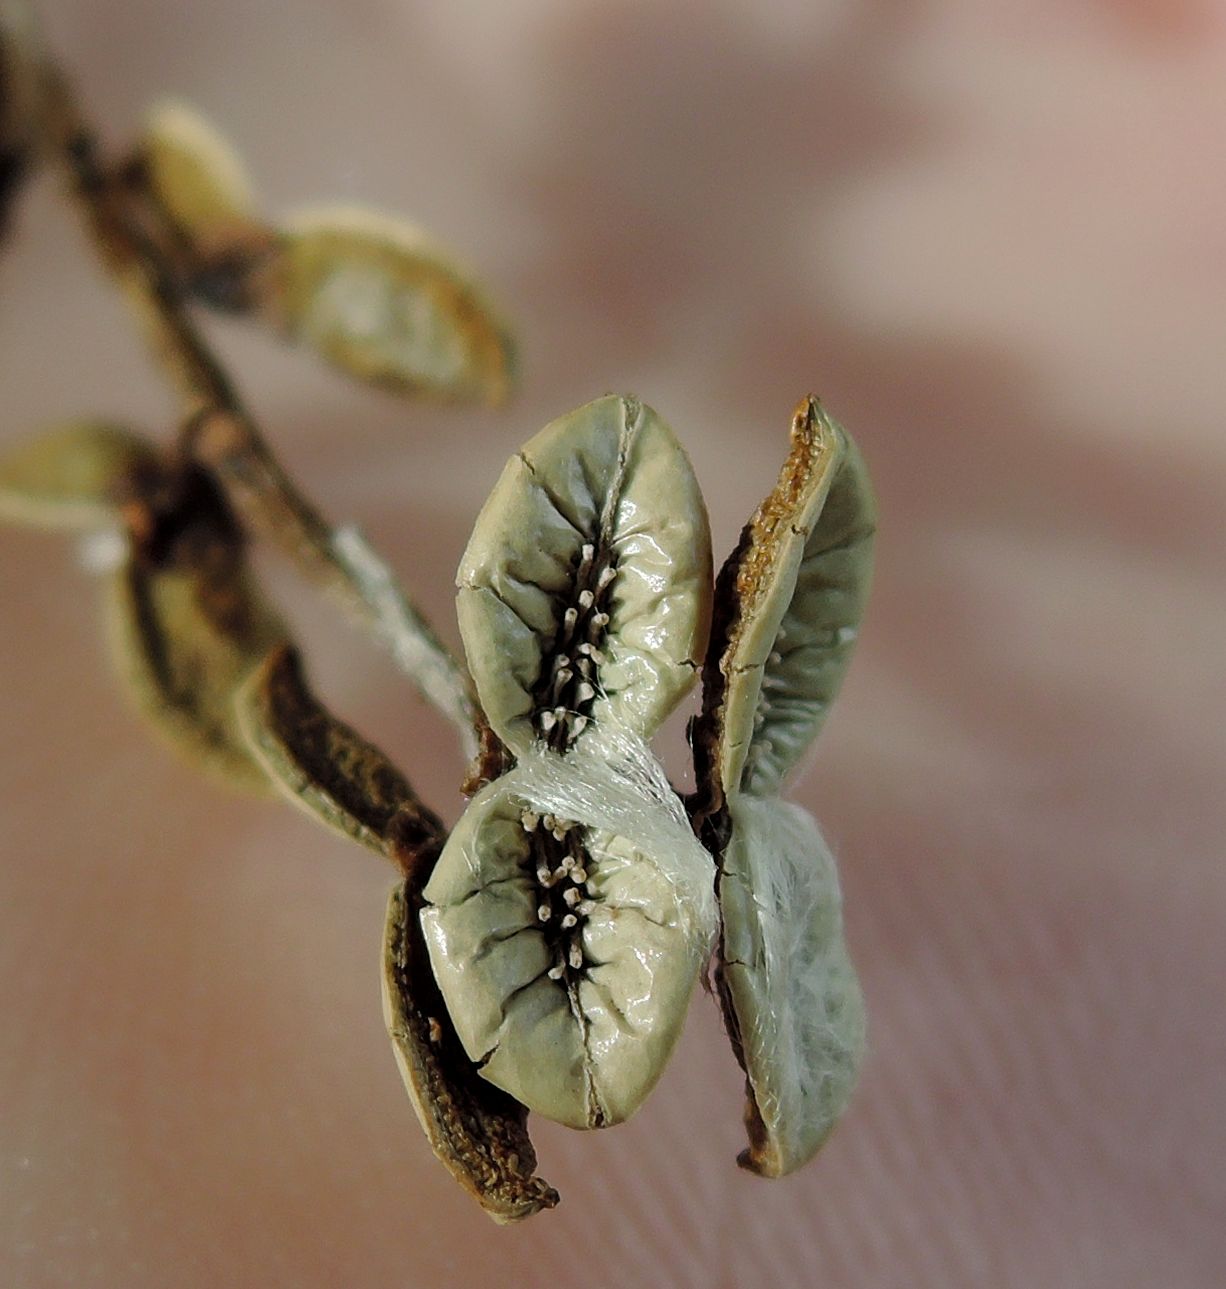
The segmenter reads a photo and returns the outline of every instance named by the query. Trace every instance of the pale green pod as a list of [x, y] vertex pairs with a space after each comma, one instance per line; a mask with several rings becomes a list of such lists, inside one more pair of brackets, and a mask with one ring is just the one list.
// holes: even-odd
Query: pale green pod
[[747, 1078], [749, 1148], [739, 1161], [765, 1177], [788, 1173], [814, 1155], [844, 1108], [855, 1082], [864, 1031], [863, 1001], [843, 940], [839, 890], [834, 862], [809, 814], [775, 795], [821, 727], [850, 657], [870, 583], [876, 508], [863, 462], [850, 437], [808, 398], [792, 420], [792, 447], [775, 487], [755, 513], [717, 580], [714, 636], [704, 671], [704, 711], [693, 736], [700, 783], [697, 812], [721, 844], [719, 890], [722, 930], [717, 975], [730, 1035]]
[[666, 869], [628, 837], [545, 812], [527, 781], [512, 774], [494, 782], [475, 797], [452, 834], [425, 891], [421, 922], [433, 970], [461, 1043], [483, 1077], [537, 1113], [576, 1128], [604, 1127], [627, 1119], [653, 1088], [676, 1042], [707, 945], [696, 931], [690, 908]]
[[814, 1156], [851, 1098], [863, 1047], [865, 1023], [861, 990], [844, 941], [841, 898], [835, 862], [812, 817], [798, 805], [743, 795], [728, 802], [732, 831], [724, 853], [719, 888], [723, 932], [719, 984], [732, 1036], [747, 1075], [749, 1098], [746, 1115], [751, 1147], [738, 1160], [745, 1167], [770, 1178], [787, 1174]]
[[569, 745], [589, 727], [609, 723], [648, 738], [694, 683], [709, 628], [711, 584], [710, 542], [706, 512], [688, 458], [665, 423], [651, 409], [632, 399], [609, 395], [552, 422], [512, 458], [479, 515], [458, 572], [458, 617], [469, 665], [483, 707], [495, 732], [518, 755], [539, 739], [558, 749]]
[[870, 586], [876, 507], [864, 462], [850, 436], [809, 399], [798, 409], [792, 428], [792, 448], [777, 485], [756, 512], [721, 575], [719, 590], [724, 646], [719, 662], [720, 703], [714, 709], [717, 770], [725, 790], [770, 794], [778, 791], [821, 727], [849, 663]]
[[253, 190], [241, 161], [226, 139], [197, 110], [182, 102], [170, 101], [158, 104], [148, 116], [140, 141], [140, 154], [149, 190], [178, 231], [189, 239], [198, 251], [208, 254], [261, 228]]
[[156, 451], [149, 441], [123, 427], [103, 422], [81, 421], [54, 427], [10, 449], [0, 461], [0, 518], [53, 529], [84, 530], [118, 524], [120, 499], [117, 491], [134, 470], [153, 461]]
[[359, 379], [399, 391], [420, 392], [443, 398], [501, 403], [509, 394], [514, 375], [514, 351], [508, 330], [477, 286], [433, 241], [409, 223], [360, 208], [345, 207], [306, 212], [288, 221], [280, 232], [278, 252], [260, 278], [260, 310], [293, 340], [312, 346], [331, 363]]
[[181, 271], [186, 290], [203, 303], [228, 311], [258, 314], [289, 339], [309, 346], [350, 376], [400, 392], [421, 393], [448, 400], [502, 403], [515, 381], [515, 353], [509, 330], [471, 277], [438, 244], [408, 222], [363, 208], [345, 206], [303, 211], [274, 229], [260, 216], [241, 161], [217, 131], [193, 109], [177, 102], [159, 106], [147, 122], [137, 155], [140, 176], [164, 224], [162, 251]]

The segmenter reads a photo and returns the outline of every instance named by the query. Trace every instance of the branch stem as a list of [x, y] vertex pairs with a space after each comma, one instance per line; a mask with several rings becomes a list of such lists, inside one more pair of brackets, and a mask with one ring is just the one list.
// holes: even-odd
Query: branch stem
[[48, 71], [46, 125], [53, 151], [65, 165], [74, 199], [96, 252], [123, 290], [143, 326], [155, 357], [173, 382], [183, 403], [182, 448], [194, 459], [212, 470], [251, 525], [278, 545], [307, 576], [337, 597], [386, 647], [423, 696], [451, 720], [459, 732], [466, 756], [475, 753], [478, 716], [469, 677], [395, 580], [388, 566], [350, 529], [335, 529], [283, 470], [226, 373], [191, 318], [180, 280], [133, 208], [132, 189], [101, 161], [95, 133], [66, 79], [56, 71]]

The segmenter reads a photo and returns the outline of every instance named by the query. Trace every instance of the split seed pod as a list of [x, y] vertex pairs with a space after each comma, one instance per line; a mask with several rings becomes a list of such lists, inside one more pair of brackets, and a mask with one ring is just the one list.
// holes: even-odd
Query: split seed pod
[[715, 772], [725, 793], [775, 794], [818, 733], [849, 663], [871, 583], [875, 504], [864, 463], [851, 437], [810, 398], [797, 409], [792, 428], [792, 448], [777, 483], [744, 530], [740, 544], [721, 571], [719, 591], [720, 653], [706, 677], [716, 683], [704, 701], [718, 756]]
[[465, 1050], [486, 1078], [541, 1115], [579, 1129], [621, 1123], [635, 1111], [656, 1083], [678, 1038], [697, 976], [709, 952], [716, 924], [712, 860], [693, 835], [680, 802], [645, 745], [623, 733], [606, 742], [600, 735], [564, 756], [542, 748], [526, 753], [515, 770], [494, 781], [475, 797], [453, 832], [424, 894], [423, 927], [434, 971]]
[[129, 551], [121, 567], [107, 578], [110, 636], [115, 667], [139, 710], [179, 752], [237, 787], [267, 792], [269, 781], [239, 729], [234, 704], [236, 693], [270, 648], [286, 639], [286, 629], [258, 589], [246, 563], [243, 534], [211, 476], [197, 466], [185, 466], [164, 473], [139, 471], [132, 481], [134, 499], [129, 505]]
[[491, 727], [517, 756], [541, 739], [557, 750], [571, 745], [590, 725], [617, 725], [647, 739], [692, 686], [705, 649], [710, 615], [710, 543], [706, 511], [688, 459], [665, 422], [636, 400], [609, 395], [551, 423], [511, 459], [479, 515], [457, 576], [459, 625], [474, 682]]
[[255, 755], [283, 794], [328, 827], [392, 859], [406, 875], [389, 900], [383, 951], [384, 1012], [396, 1057], [414, 1109], [436, 1155], [497, 1222], [514, 1222], [557, 1203], [557, 1193], [534, 1174], [536, 1157], [527, 1133], [525, 1108], [480, 1078], [462, 1049], [432, 977], [418, 922], [422, 885], [429, 876], [443, 842], [442, 824], [420, 801], [387, 756], [331, 715], [308, 689], [296, 652], [285, 647], [274, 650], [244, 686], [237, 702], [241, 724]]
[[747, 1075], [749, 1148], [740, 1163], [770, 1177], [792, 1171], [815, 1153], [850, 1097], [863, 1038], [863, 1009], [859, 988], [843, 943], [837, 874], [814, 822], [805, 812], [776, 798], [783, 780], [815, 737], [846, 668], [870, 584], [875, 507], [863, 462], [850, 438], [810, 398], [799, 408], [792, 426], [792, 449], [776, 486], [754, 515], [717, 585], [716, 629], [704, 674], [704, 711], [694, 742], [716, 810], [713, 832], [724, 837], [719, 888], [723, 932], [718, 980], [730, 1034]]
[[747, 1073], [750, 1100], [745, 1113], [750, 1145], [737, 1162], [770, 1178], [785, 1175], [808, 1161], [824, 1142], [849, 1101], [855, 1083], [864, 1039], [865, 1021], [861, 991], [844, 942], [841, 896], [835, 862], [810, 813], [793, 803], [745, 795], [729, 801], [731, 833], [722, 858], [719, 894], [723, 931], [718, 982], [738, 1054]]
[[609, 396], [552, 423], [512, 459], [479, 517], [458, 577], [461, 633], [486, 718], [520, 763], [476, 796], [452, 835], [424, 895], [422, 922], [434, 971], [468, 1055], [486, 1078], [541, 1114], [575, 1127], [601, 1127], [628, 1118], [655, 1083], [676, 1040], [714, 925], [713, 868], [645, 741], [693, 683], [709, 620], [710, 560], [706, 515], [687, 459], [662, 420], [634, 400]]
[[507, 328], [469, 276], [438, 246], [407, 222], [354, 206], [306, 212], [275, 227], [260, 219], [240, 162], [226, 141], [191, 108], [170, 103], [152, 113], [131, 169], [141, 179], [161, 222], [167, 255], [180, 265], [187, 286], [204, 304], [259, 316], [291, 340], [311, 346], [329, 362], [358, 379], [401, 392], [420, 392], [441, 398], [499, 403], [508, 396], [514, 377], [514, 352]]
[[103, 574], [109, 640], [115, 669], [138, 710], [184, 756], [234, 785], [265, 792], [269, 783], [238, 729], [232, 702], [240, 685], [273, 645], [285, 639], [285, 628], [257, 588], [247, 566], [244, 535], [211, 475], [200, 467], [163, 455], [150, 441], [122, 426], [84, 421], [53, 428], [0, 459], [0, 516], [42, 527], [85, 531], [109, 528], [123, 530], [124, 541], [117, 565]]

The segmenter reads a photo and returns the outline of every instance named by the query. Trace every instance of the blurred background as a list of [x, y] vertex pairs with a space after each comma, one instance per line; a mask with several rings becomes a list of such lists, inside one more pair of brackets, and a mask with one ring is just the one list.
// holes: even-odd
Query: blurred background
[[[512, 1230], [497, 1230], [433, 1161], [402, 1090], [381, 1023], [377, 961], [389, 872], [284, 808], [228, 796], [148, 741], [105, 675], [93, 588], [68, 542], [0, 529], [0, 1275], [8, 1286], [696, 1286], [1206, 1286], [1226, 1275], [1224, 648], [1226, 404], [1226, 6], [1214, 0], [798, 0], [626, 3], [574, 0], [167, 5], [148, 0], [46, 0], [47, 31], [115, 143], [128, 138], [149, 101], [174, 93], [196, 102], [242, 150], [270, 211], [341, 198], [405, 212], [458, 249], [514, 318], [522, 341], [523, 392], [504, 413], [410, 404], [356, 387], [239, 323], [209, 329], [283, 459], [332, 516], [361, 523], [453, 642], [452, 576], [474, 515], [509, 453], [550, 418], [610, 389], [637, 393], [668, 418], [693, 455], [721, 559], [777, 471], [795, 401], [814, 391], [863, 443], [881, 498], [878, 581], [847, 688], [794, 795], [818, 814], [841, 859], [850, 939], [871, 1007], [870, 1053], [853, 1109], [814, 1165], [774, 1184], [739, 1172], [741, 1081], [712, 1002], [698, 995], [684, 1039], [656, 1094], [630, 1124], [596, 1136], [535, 1124], [542, 1173], [562, 1191], [563, 1207]], [[0, 444], [52, 419], [97, 412], [168, 432], [175, 407], [45, 176], [20, 205], [17, 240], [0, 262]], [[336, 709], [391, 751], [449, 818], [461, 808], [453, 739], [379, 654], [274, 562], [267, 567], [306, 641], [319, 687]]]

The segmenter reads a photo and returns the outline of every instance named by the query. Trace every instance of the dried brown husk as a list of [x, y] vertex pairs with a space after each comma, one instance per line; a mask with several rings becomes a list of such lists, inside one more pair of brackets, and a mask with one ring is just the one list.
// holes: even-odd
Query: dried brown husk
[[152, 466], [157, 451], [148, 440], [123, 426], [101, 421], [79, 421], [53, 427], [11, 449], [0, 460], [0, 517], [39, 527], [69, 530], [87, 530], [119, 524], [125, 483], [139, 468]]
[[114, 665], [139, 710], [178, 751], [227, 782], [247, 790], [268, 791], [268, 783], [239, 732], [232, 702], [240, 685], [273, 644], [285, 639], [285, 627], [257, 589], [246, 563], [243, 535], [210, 474], [162, 454], [146, 439], [121, 425], [83, 421], [55, 427], [9, 453], [0, 463], [0, 516], [45, 527], [74, 530], [126, 527], [126, 543], [118, 567], [104, 575], [109, 635]]
[[286, 644], [275, 649], [253, 673], [238, 695], [238, 713], [241, 729], [258, 761], [284, 795], [327, 827], [380, 853], [387, 854], [392, 823], [411, 804], [418, 813], [422, 839], [442, 838], [442, 823], [418, 801], [407, 780], [382, 751], [325, 709], [307, 686], [298, 652]]
[[432, 975], [418, 925], [421, 887], [433, 868], [444, 839], [444, 828], [385, 754], [329, 713], [308, 688], [297, 652], [286, 645], [274, 649], [244, 687], [238, 705], [243, 729], [255, 754], [282, 793], [330, 828], [390, 858], [406, 876], [390, 897], [383, 950], [384, 1018], [411, 1102], [434, 1152], [457, 1180], [497, 1222], [517, 1221], [558, 1202], [557, 1193], [534, 1174], [536, 1158], [526, 1129], [527, 1111], [522, 1105], [481, 1079], [459, 1043]]
[[536, 1156], [526, 1129], [528, 1111], [510, 1096], [483, 1080], [461, 1047], [431, 973], [418, 921], [421, 882], [415, 870], [404, 884], [394, 890], [389, 901], [384, 948], [384, 1015], [406, 1090], [433, 1150], [460, 1184], [471, 1193], [494, 1220], [504, 1224], [520, 1220], [559, 1203], [558, 1193], [535, 1174]]
[[129, 522], [129, 551], [121, 567], [107, 578], [110, 636], [115, 667], [140, 711], [173, 747], [197, 764], [235, 786], [264, 793], [270, 790], [268, 778], [250, 751], [239, 726], [234, 700], [240, 688], [273, 646], [286, 639], [286, 628], [258, 589], [246, 563], [242, 533], [210, 476], [195, 466], [160, 465], [154, 471], [138, 472], [132, 481], [133, 497], [126, 509]]

